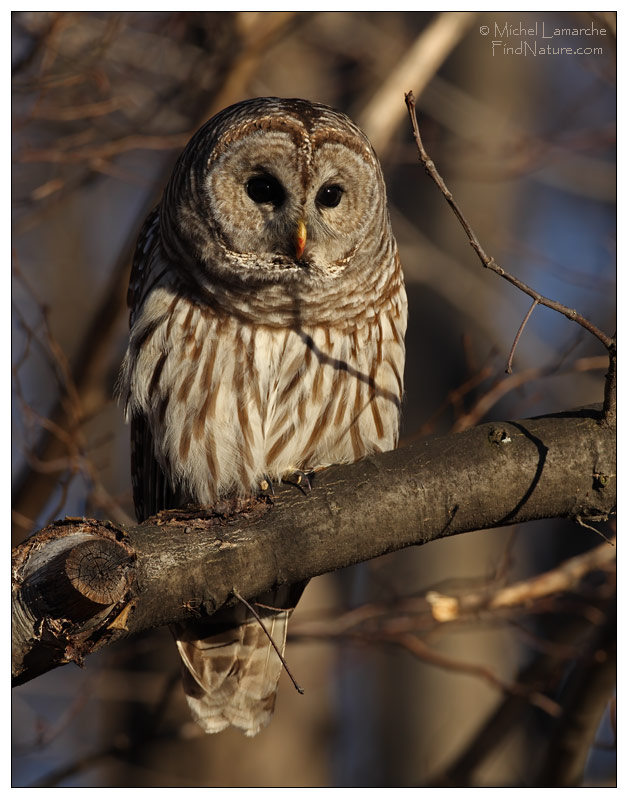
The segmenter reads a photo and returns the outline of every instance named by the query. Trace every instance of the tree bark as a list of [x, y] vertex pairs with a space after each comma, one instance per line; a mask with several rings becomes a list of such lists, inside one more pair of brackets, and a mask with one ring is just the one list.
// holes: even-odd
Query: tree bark
[[460, 433], [424, 441], [348, 465], [331, 467], [314, 475], [311, 488], [284, 484], [274, 494], [245, 502], [226, 501], [209, 510], [197, 508], [161, 513], [139, 526], [125, 527], [107, 522], [70, 518], [43, 529], [14, 549], [13, 584], [13, 679], [17, 685], [66, 662], [76, 662], [113, 640], [157, 626], [207, 616], [237, 601], [235, 593], [249, 600], [283, 583], [294, 583], [413, 545], [418, 545], [447, 536], [545, 518], [564, 517], [587, 523], [608, 519], [616, 504], [616, 428], [602, 422], [599, 409], [585, 409], [512, 422], [488, 423]]

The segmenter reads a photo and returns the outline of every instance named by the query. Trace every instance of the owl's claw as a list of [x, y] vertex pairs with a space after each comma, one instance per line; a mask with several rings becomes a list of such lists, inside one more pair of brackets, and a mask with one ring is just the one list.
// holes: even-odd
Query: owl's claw
[[[296, 469], [285, 474], [279, 481], [293, 485], [299, 488], [305, 493], [312, 493], [312, 484], [311, 479], [314, 474], [314, 470], [304, 470]], [[264, 474], [259, 481], [259, 488], [263, 494], [274, 496], [275, 492], [271, 476]]]
[[275, 493], [271, 478], [267, 475], [263, 475], [259, 483], [259, 486], [262, 492], [267, 493], [274, 496]]
[[308, 470], [306, 471], [297, 469], [288, 476], [292, 478], [285, 481], [290, 482], [300, 488], [306, 493], [312, 493], [312, 483], [310, 478], [313, 478], [314, 470]]

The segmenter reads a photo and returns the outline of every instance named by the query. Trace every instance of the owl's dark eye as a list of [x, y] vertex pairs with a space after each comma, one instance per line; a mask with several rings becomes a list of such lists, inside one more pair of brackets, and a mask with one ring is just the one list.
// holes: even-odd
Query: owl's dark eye
[[319, 204], [329, 208], [335, 208], [339, 203], [343, 193], [342, 187], [337, 185], [328, 185], [322, 187], [319, 191], [316, 199]]
[[255, 202], [260, 204], [267, 203], [271, 203], [277, 206], [281, 205], [284, 199], [284, 191], [279, 181], [269, 175], [259, 175], [249, 179], [246, 185], [246, 190], [249, 197]]

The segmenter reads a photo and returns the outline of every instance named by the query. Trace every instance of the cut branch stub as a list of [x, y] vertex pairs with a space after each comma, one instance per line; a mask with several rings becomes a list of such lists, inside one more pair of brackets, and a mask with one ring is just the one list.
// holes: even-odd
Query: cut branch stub
[[122, 599], [127, 587], [127, 568], [129, 564], [129, 557], [125, 550], [118, 544], [106, 539], [93, 539], [79, 544], [70, 551], [65, 562], [65, 573], [73, 587], [88, 600], [100, 605], [114, 604]]
[[78, 663], [90, 652], [99, 640], [115, 636], [111, 619], [116, 620], [128, 601], [131, 587], [135, 577], [135, 553], [127, 544], [119, 541], [103, 523], [100, 527], [86, 520], [81, 523], [82, 530], [76, 532], [67, 521], [47, 529], [39, 546], [28, 546], [14, 562], [14, 595], [12, 625], [14, 676], [18, 683], [22, 675], [30, 670], [36, 673], [72, 660]]
[[65, 549], [47, 562], [30, 579], [29, 594], [43, 602], [49, 614], [61, 616], [72, 622], [81, 622], [123, 599], [129, 584], [129, 568], [131, 559], [125, 548], [114, 541], [104, 538], [90, 538]]

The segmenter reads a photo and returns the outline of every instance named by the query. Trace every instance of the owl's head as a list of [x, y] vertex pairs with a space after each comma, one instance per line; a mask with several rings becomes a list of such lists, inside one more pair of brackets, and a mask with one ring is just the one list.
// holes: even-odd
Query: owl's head
[[384, 183], [378, 160], [366, 136], [343, 114], [323, 105], [298, 99], [258, 98], [232, 105], [208, 121], [191, 140], [179, 160], [165, 194], [170, 226], [186, 252], [192, 252], [207, 270], [223, 275], [237, 271], [237, 278], [252, 283], [287, 280], [309, 282], [329, 281], [351, 268], [359, 254], [361, 260], [381, 254], [382, 240], [390, 240]]

